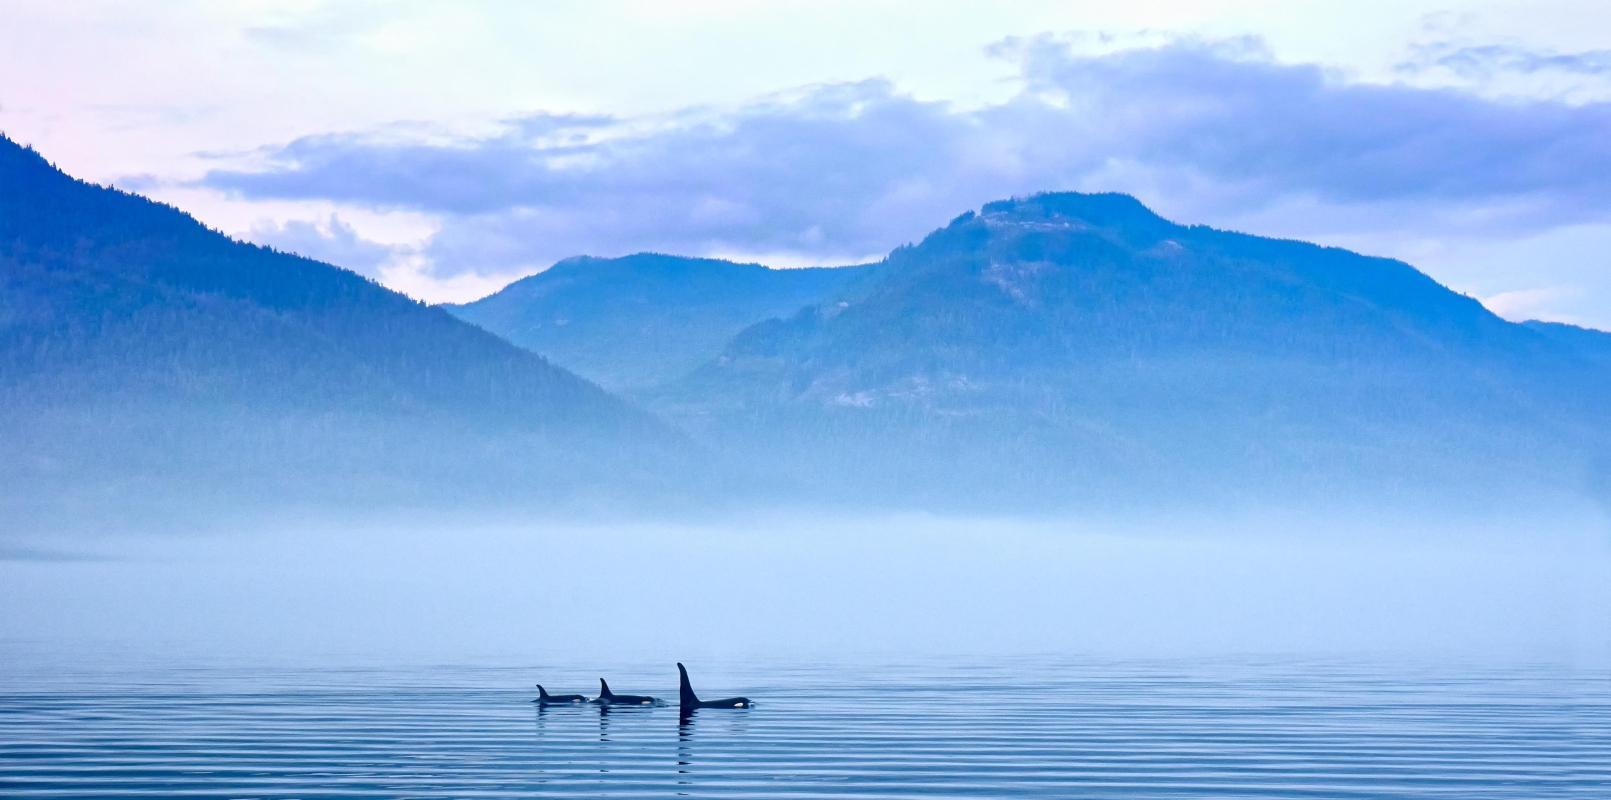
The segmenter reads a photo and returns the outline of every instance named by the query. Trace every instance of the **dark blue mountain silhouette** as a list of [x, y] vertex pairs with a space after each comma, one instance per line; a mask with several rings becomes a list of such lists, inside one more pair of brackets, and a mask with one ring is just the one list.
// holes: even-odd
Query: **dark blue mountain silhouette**
[[1553, 326], [1512, 324], [1401, 262], [1308, 244], [1173, 224], [1125, 195], [1059, 193], [991, 203], [887, 257], [871, 280], [785, 319], [762, 322], [744, 331], [705, 367], [654, 396], [659, 409], [760, 464], [774, 453], [790, 479], [836, 492], [944, 503], [958, 498], [1007, 506], [1233, 495], [1387, 497], [1453, 491], [1461, 496], [1584, 487], [1604, 466], [1611, 392], [1605, 333]]
[[[988, 204], [870, 267], [799, 271], [657, 255], [571, 260], [452, 313], [415, 302], [339, 268], [229, 239], [170, 207], [63, 175], [30, 150], [0, 138], [0, 513], [14, 525], [49, 507], [91, 520], [136, 514], [143, 505], [218, 507], [331, 503], [361, 510], [376, 502], [573, 508], [580, 503], [825, 502], [1041, 512], [1110, 503], [1155, 505], [1215, 498], [1392, 502], [1395, 498], [1506, 502], [1517, 495], [1610, 491], [1611, 334], [1559, 324], [1506, 322], [1403, 263], [1310, 244], [1172, 224], [1125, 195], [1048, 194]], [[457, 314], [618, 387], [628, 387], [682, 433], [537, 355], [453, 316]]]
[[58, 494], [108, 506], [173, 489], [194, 500], [293, 502], [315, 494], [338, 500], [506, 495], [554, 497], [660, 480], [659, 454], [683, 448], [687, 442], [655, 419], [530, 352], [340, 268], [232, 240], [171, 207], [65, 176], [33, 151], [0, 137], [0, 443], [0, 484], [31, 497]]
[[788, 315], [872, 275], [869, 266], [778, 270], [756, 265], [644, 253], [615, 259], [580, 257], [563, 260], [544, 272], [522, 279], [477, 302], [447, 308], [456, 315], [546, 357], [611, 389], [638, 389], [682, 377], [716, 353], [740, 330], [769, 318]]
[[1551, 340], [1561, 347], [1591, 360], [1597, 360], [1611, 364], [1611, 333], [1570, 324], [1535, 321], [1529, 321], [1521, 324]]

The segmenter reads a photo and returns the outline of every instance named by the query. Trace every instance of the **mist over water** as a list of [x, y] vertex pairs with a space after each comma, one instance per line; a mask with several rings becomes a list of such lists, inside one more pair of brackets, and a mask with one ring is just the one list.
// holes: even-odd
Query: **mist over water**
[[164, 658], [250, 657], [284, 664], [473, 663], [484, 659], [584, 664], [611, 659], [735, 661], [785, 654], [805, 659], [1046, 653], [1152, 657], [1268, 653], [1326, 655], [1448, 655], [1489, 660], [1570, 662], [1605, 659], [1611, 606], [1611, 539], [1601, 521], [1589, 516], [1524, 521], [1477, 520], [1459, 524], [1270, 515], [1188, 522], [1168, 518], [1076, 521], [951, 519], [920, 516], [841, 518], [763, 515], [724, 523], [574, 525], [438, 518], [274, 525], [205, 534], [182, 532], [10, 542], [0, 566], [0, 635], [14, 655], [160, 654]]
[[[7, 542], [0, 580], [0, 787], [7, 796], [336, 797], [590, 796], [873, 797], [980, 796], [1426, 798], [1600, 797], [1610, 781], [1611, 668], [1604, 622], [1611, 616], [1611, 539], [1592, 517], [1447, 526], [1269, 514], [1259, 519], [1050, 521], [773, 516], [721, 523], [576, 525], [418, 518]], [[592, 695], [603, 675], [615, 690], [676, 699], [674, 661], [687, 661], [702, 694], [751, 696], [755, 710], [704, 711], [684, 722], [672, 708], [533, 707], [531, 683]]]

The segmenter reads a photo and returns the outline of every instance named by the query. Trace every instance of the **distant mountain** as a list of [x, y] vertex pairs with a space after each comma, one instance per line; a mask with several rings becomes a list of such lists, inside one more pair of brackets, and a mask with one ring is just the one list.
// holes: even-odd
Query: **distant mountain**
[[0, 488], [6, 502], [27, 506], [53, 498], [83, 513], [123, 513], [159, 495], [198, 504], [406, 501], [483, 497], [572, 497], [616, 490], [652, 491], [669, 470], [665, 457], [688, 443], [655, 419], [530, 352], [342, 269], [229, 239], [171, 207], [65, 176], [33, 151], [0, 137]]
[[1569, 324], [1537, 321], [1526, 321], [1523, 325], [1554, 342], [1560, 347], [1587, 358], [1611, 364], [1611, 333]]
[[[1398, 260], [1169, 222], [1126, 195], [1047, 194], [987, 204], [872, 266], [797, 271], [658, 255], [568, 260], [481, 301], [449, 310], [425, 306], [336, 267], [228, 239], [169, 206], [65, 176], [32, 151], [0, 138], [0, 517], [12, 528], [66, 520], [91, 526], [186, 508], [202, 516], [319, 507], [361, 512], [379, 505], [551, 511], [692, 508], [757, 503], [1033, 513], [1108, 506], [1331, 501], [1343, 509], [1397, 502], [1514, 503], [1519, 498], [1611, 495], [1611, 334], [1552, 323], [1510, 324]], [[626, 391], [660, 416], [641, 411], [543, 356]]]
[[928, 504], [959, 502], [1029, 508], [1112, 500], [1143, 503], [1218, 496], [1494, 496], [1489, 492], [1586, 486], [1605, 462], [1611, 387], [1603, 333], [1508, 323], [1401, 262], [1307, 244], [1173, 224], [1128, 196], [1063, 193], [990, 203], [886, 258], [874, 279], [826, 303], [744, 330], [706, 367], [652, 395], [659, 410], [759, 465], [774, 464], [792, 480], [840, 493]]
[[651, 254], [639, 254], [615, 259], [580, 257], [568, 259], [471, 304], [445, 307], [454, 314], [548, 358], [613, 390], [635, 390], [681, 377], [716, 355], [738, 331], [766, 319], [792, 314], [872, 275], [870, 266], [775, 270], [758, 265]]

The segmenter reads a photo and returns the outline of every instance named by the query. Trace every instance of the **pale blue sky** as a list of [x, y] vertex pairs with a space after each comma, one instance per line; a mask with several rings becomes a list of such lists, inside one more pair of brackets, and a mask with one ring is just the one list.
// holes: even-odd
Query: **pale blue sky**
[[611, 255], [644, 249], [753, 258], [785, 266], [872, 258], [992, 198], [1049, 189], [1126, 190], [1172, 218], [1329, 243], [1405, 259], [1505, 314], [1611, 325], [1611, 7], [1602, 2], [1354, 2], [898, 3], [875, 2], [367, 3], [71, 3], [6, 0], [0, 35], [0, 131], [37, 147], [68, 171], [168, 199], [225, 231], [331, 259], [426, 300], [467, 300], [573, 253]]

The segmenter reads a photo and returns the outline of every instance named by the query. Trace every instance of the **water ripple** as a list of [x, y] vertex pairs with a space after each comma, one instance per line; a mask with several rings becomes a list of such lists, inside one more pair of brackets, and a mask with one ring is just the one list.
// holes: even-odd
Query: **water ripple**
[[[729, 671], [721, 689], [758, 698], [761, 707], [745, 712], [707, 711], [681, 722], [675, 708], [533, 708], [523, 687], [542, 670], [447, 667], [413, 670], [333, 671], [173, 670], [108, 682], [50, 673], [12, 675], [0, 697], [0, 795], [10, 798], [95, 797], [346, 798], [399, 797], [716, 797], [1461, 798], [1611, 797], [1611, 682], [1606, 674], [1552, 668], [1440, 671], [1325, 665], [1074, 664], [1050, 662], [999, 667], [924, 664], [858, 670], [831, 666]], [[664, 690], [652, 669], [622, 669], [625, 690]]]

